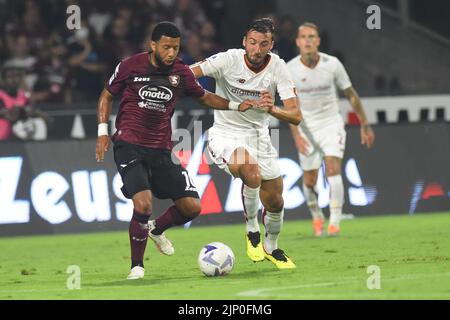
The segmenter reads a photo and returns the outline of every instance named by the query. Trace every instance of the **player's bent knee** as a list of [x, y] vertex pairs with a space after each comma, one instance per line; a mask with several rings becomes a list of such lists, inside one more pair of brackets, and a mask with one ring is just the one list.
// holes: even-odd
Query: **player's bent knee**
[[140, 203], [135, 203], [134, 208], [134, 210], [144, 215], [151, 215], [152, 210], [152, 206], [151, 203], [139, 202]]
[[341, 174], [340, 169], [338, 168], [332, 168], [328, 169], [328, 167], [326, 171], [326, 176], [328, 177], [335, 176]]
[[246, 164], [241, 166], [239, 170], [240, 176], [244, 183], [246, 185], [252, 188], [256, 188], [260, 186], [261, 184], [261, 177], [258, 165], [256, 164]]
[[312, 189], [315, 187], [315, 181], [310, 179], [311, 180], [306, 180], [304, 181], [304, 185], [309, 188]]
[[194, 218], [200, 215], [201, 210], [201, 206], [199, 201], [197, 201], [192, 204], [189, 209], [189, 213], [188, 216], [192, 218]]
[[201, 207], [199, 199], [193, 198], [189, 198], [189, 200], [185, 198], [182, 208], [179, 208], [179, 210], [185, 217], [193, 219], [199, 215], [201, 211]]
[[284, 201], [281, 195], [280, 196], [270, 197], [272, 198], [265, 203], [263, 203], [263, 204], [266, 210], [272, 212], [280, 212], [284, 207]]
[[312, 173], [310, 174], [309, 174], [305, 172], [303, 178], [303, 182], [305, 186], [312, 189], [313, 188], [314, 188], [317, 182], [317, 175]]
[[134, 208], [134, 210], [142, 214], [147, 215], [151, 215], [152, 209], [152, 204], [150, 200], [151, 199], [135, 199], [137, 200], [133, 200]]

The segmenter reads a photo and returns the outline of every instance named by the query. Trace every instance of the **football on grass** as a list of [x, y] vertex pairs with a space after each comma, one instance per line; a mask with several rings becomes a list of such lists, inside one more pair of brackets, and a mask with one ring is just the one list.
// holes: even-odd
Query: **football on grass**
[[222, 276], [227, 274], [231, 272], [234, 266], [235, 258], [231, 248], [224, 244], [220, 242], [213, 242], [204, 246], [201, 250], [198, 257], [198, 261], [199, 267], [203, 274], [207, 276]]

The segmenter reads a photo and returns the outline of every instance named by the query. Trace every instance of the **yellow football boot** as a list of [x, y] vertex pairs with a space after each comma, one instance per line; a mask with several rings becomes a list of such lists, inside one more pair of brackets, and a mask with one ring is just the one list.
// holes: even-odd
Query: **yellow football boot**
[[283, 250], [279, 249], [274, 249], [271, 254], [268, 253], [264, 251], [265, 254], [265, 258], [275, 264], [275, 266], [279, 269], [291, 269], [296, 268], [296, 266], [292, 260], [285, 254]]
[[250, 259], [254, 262], [259, 262], [264, 260], [265, 256], [260, 237], [260, 232], [247, 232], [245, 239], [246, 237], [247, 254]]

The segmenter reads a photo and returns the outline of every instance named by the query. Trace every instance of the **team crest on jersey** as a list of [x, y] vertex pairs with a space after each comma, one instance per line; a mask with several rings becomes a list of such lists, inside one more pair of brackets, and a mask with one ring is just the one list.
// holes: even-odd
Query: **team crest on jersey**
[[169, 81], [171, 85], [177, 87], [179, 84], [180, 80], [180, 76], [178, 75], [170, 75], [169, 77]]
[[238, 79], [238, 82], [242, 84], [245, 83], [246, 80], [241, 78], [242, 79]]

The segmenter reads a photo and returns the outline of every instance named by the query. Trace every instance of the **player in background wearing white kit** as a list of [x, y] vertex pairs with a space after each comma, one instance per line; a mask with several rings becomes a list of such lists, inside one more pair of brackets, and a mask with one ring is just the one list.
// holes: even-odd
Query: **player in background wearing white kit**
[[298, 29], [296, 43], [300, 50], [300, 55], [288, 62], [288, 68], [296, 85], [299, 98], [302, 103], [302, 113], [304, 120], [300, 126], [291, 126], [291, 131], [299, 153], [300, 161], [303, 171], [303, 189], [307, 203], [313, 218], [313, 227], [316, 237], [323, 234], [324, 216], [318, 204], [318, 196], [316, 187], [318, 172], [324, 159], [327, 179], [330, 186], [330, 219], [327, 231], [329, 235], [337, 235], [340, 231], [340, 222], [344, 200], [344, 188], [341, 173], [341, 165], [345, 146], [346, 134], [342, 117], [339, 112], [338, 98], [336, 88], [342, 90], [349, 101], [361, 124], [361, 143], [370, 148], [374, 142], [375, 136], [369, 124], [358, 95], [351, 83], [342, 63], [335, 57], [319, 52], [320, 39], [318, 27], [312, 23], [304, 23]]
[[[284, 61], [270, 51], [273, 47], [274, 42], [273, 38], [274, 28], [272, 20], [265, 18], [255, 21], [249, 27], [243, 39], [244, 49], [230, 49], [191, 66], [196, 77], [208, 76], [216, 79], [216, 94], [225, 97], [233, 97], [233, 101], [242, 101], [251, 97], [253, 99], [261, 97], [262, 102], [242, 115], [237, 112], [214, 112], [214, 124], [208, 133], [208, 150], [215, 163], [235, 178], [240, 178], [243, 182], [242, 194], [247, 232], [246, 238], [247, 254], [252, 261], [262, 261], [265, 257], [280, 269], [295, 268], [295, 264], [278, 246], [278, 238], [283, 223], [284, 203], [282, 196], [283, 184], [278, 163], [278, 155], [270, 140], [269, 129], [269, 115], [297, 126], [302, 119], [294, 86]], [[261, 243], [260, 228], [257, 217], [260, 199], [263, 205], [263, 222], [265, 229], [264, 245]], [[284, 108], [274, 106], [273, 98], [278, 91]]]

